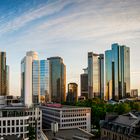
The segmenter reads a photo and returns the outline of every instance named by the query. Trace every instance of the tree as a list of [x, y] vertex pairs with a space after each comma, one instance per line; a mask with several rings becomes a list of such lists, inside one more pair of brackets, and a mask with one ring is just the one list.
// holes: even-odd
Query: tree
[[35, 140], [35, 128], [33, 128], [30, 124], [28, 128], [29, 134], [29, 140]]

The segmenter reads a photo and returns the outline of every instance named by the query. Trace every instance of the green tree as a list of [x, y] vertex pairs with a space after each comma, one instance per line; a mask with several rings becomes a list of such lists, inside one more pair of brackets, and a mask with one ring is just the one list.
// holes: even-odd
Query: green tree
[[28, 128], [29, 134], [29, 140], [35, 140], [35, 128], [33, 128], [30, 124]]

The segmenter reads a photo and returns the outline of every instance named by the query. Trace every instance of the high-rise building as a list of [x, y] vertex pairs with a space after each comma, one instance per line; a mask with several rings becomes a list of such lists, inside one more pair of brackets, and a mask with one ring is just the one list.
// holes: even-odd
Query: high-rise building
[[9, 95], [9, 89], [10, 83], [9, 85], [10, 81], [10, 69], [8, 65], [6, 65], [6, 95]]
[[112, 99], [117, 100], [131, 96], [130, 95], [130, 51], [129, 47], [123, 46], [125, 45], [120, 45], [116, 43], [114, 44], [112, 44], [112, 50], [107, 50], [105, 53], [105, 61], [106, 79], [106, 89], [105, 100], [109, 100]]
[[63, 62], [63, 59], [60, 57], [51, 57], [49, 58], [48, 58], [50, 65], [50, 89], [51, 101], [56, 102], [66, 101], [66, 67]]
[[72, 103], [74, 103], [78, 101], [78, 85], [75, 83], [69, 83], [68, 86], [68, 91], [67, 98], [67, 102]]
[[102, 54], [96, 54], [92, 52], [89, 52], [88, 55], [88, 90], [89, 98], [99, 97], [99, 98], [103, 99], [104, 97], [104, 55]]
[[50, 80], [49, 71], [50, 73], [49, 67], [50, 69], [49, 64], [49, 60], [40, 60], [40, 93], [41, 99], [40, 97], [41, 102], [51, 101], [50, 92]]
[[6, 52], [0, 52], [0, 96], [6, 96], [7, 94], [7, 86], [6, 83], [7, 85], [6, 74]]
[[84, 73], [80, 75], [80, 81], [81, 85], [80, 83], [81, 87], [80, 90], [81, 88], [81, 96], [84, 96], [87, 100], [88, 98], [88, 68], [87, 68], [82, 70], [84, 70]]
[[40, 73], [39, 66], [40, 66], [38, 58], [38, 54], [36, 52], [30, 51], [31, 52], [27, 52], [25, 57], [22, 59], [21, 64], [21, 96], [22, 100], [25, 105], [30, 106], [33, 104], [38, 104], [40, 99], [39, 97], [40, 95]]

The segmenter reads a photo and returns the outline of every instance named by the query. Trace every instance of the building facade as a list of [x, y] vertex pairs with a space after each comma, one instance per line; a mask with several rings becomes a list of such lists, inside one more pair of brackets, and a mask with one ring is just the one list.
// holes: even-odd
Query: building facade
[[84, 70], [84, 73], [80, 75], [80, 84], [81, 88], [80, 86], [81, 92], [81, 96], [84, 96], [87, 100], [88, 98], [88, 68], [82, 70]]
[[52, 104], [52, 105], [47, 106], [43, 106], [41, 107], [43, 115], [43, 127], [46, 128], [51, 128], [51, 123], [54, 122], [58, 122], [59, 129], [67, 129], [80, 128], [89, 132], [91, 131], [91, 108], [85, 107], [66, 106], [60, 106]]
[[89, 98], [99, 97], [99, 98], [103, 99], [104, 97], [104, 55], [102, 54], [96, 54], [92, 52], [89, 52], [88, 55], [88, 90]]
[[40, 95], [41, 99], [40, 97], [41, 102], [44, 102], [51, 101], [50, 90], [50, 74], [49, 76], [50, 70], [49, 61], [47, 60], [40, 60]]
[[130, 96], [135, 98], [138, 97], [138, 89], [131, 89], [131, 95]]
[[111, 116], [106, 117], [106, 120], [100, 122], [101, 130], [101, 140], [140, 140], [140, 132], [139, 134], [140, 126], [140, 118], [139, 113], [135, 114], [131, 113], [126, 114], [117, 116], [112, 115], [114, 116], [109, 115]]
[[6, 71], [7, 73], [6, 66], [6, 52], [0, 52], [0, 95], [3, 96], [7, 95], [7, 80]]
[[42, 123], [42, 113], [40, 109], [38, 108], [28, 108], [21, 106], [17, 106], [17, 105], [15, 106], [9, 106], [11, 107], [6, 106], [5, 108], [0, 108], [0, 137], [2, 137], [4, 138], [8, 136], [15, 136], [15, 139], [19, 139], [18, 138], [25, 140], [28, 140], [29, 138], [29, 127], [36, 129], [36, 138], [39, 140], [41, 139]]
[[127, 47], [123, 45], [122, 46], [116, 43], [117, 44], [112, 44], [112, 50], [107, 50], [105, 53], [105, 62], [106, 82], [105, 87], [106, 89], [105, 100], [109, 100], [112, 99], [117, 100], [131, 96], [130, 95], [130, 52], [129, 47]]
[[9, 95], [10, 83], [10, 69], [8, 65], [6, 65], [6, 95]]
[[60, 57], [51, 57], [49, 58], [48, 58], [50, 65], [50, 91], [51, 101], [54, 102], [59, 102], [66, 101], [66, 67], [64, 63], [63, 64], [63, 59]]
[[67, 102], [72, 103], [74, 103], [78, 101], [78, 85], [75, 83], [69, 83], [68, 86], [68, 91], [67, 98]]
[[31, 52], [27, 52], [25, 57], [22, 59], [21, 64], [21, 97], [22, 101], [25, 105], [30, 106], [34, 103], [34, 104], [38, 104], [39, 103], [40, 89], [40, 76], [39, 65], [38, 54], [36, 52], [30, 51]]

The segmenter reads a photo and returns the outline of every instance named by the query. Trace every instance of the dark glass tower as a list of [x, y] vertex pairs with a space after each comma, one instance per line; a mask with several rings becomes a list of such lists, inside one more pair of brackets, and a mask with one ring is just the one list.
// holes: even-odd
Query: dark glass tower
[[107, 100], [112, 99], [117, 100], [131, 96], [130, 95], [130, 51], [129, 47], [123, 46], [125, 45], [120, 45], [116, 43], [117, 44], [112, 44], [112, 50], [107, 50], [105, 53], [105, 60], [106, 78], [106, 92], [105, 99]]
[[4, 52], [0, 52], [0, 96], [6, 96], [7, 94], [7, 85], [6, 72], [6, 53]]
[[103, 99], [104, 99], [104, 55], [102, 54], [96, 54], [92, 52], [89, 52], [88, 55], [88, 90], [89, 98], [92, 98], [97, 97]]
[[84, 70], [84, 73], [80, 75], [80, 81], [81, 85], [80, 83], [81, 87], [81, 96], [84, 96], [87, 100], [88, 98], [88, 68], [82, 70]]
[[50, 57], [52, 58], [48, 58], [50, 65], [50, 89], [51, 101], [56, 102], [61, 102], [66, 101], [66, 67], [63, 62], [63, 59], [60, 57]]
[[67, 102], [72, 103], [79, 101], [78, 100], [78, 85], [75, 83], [69, 83], [68, 86], [68, 91], [67, 98]]

